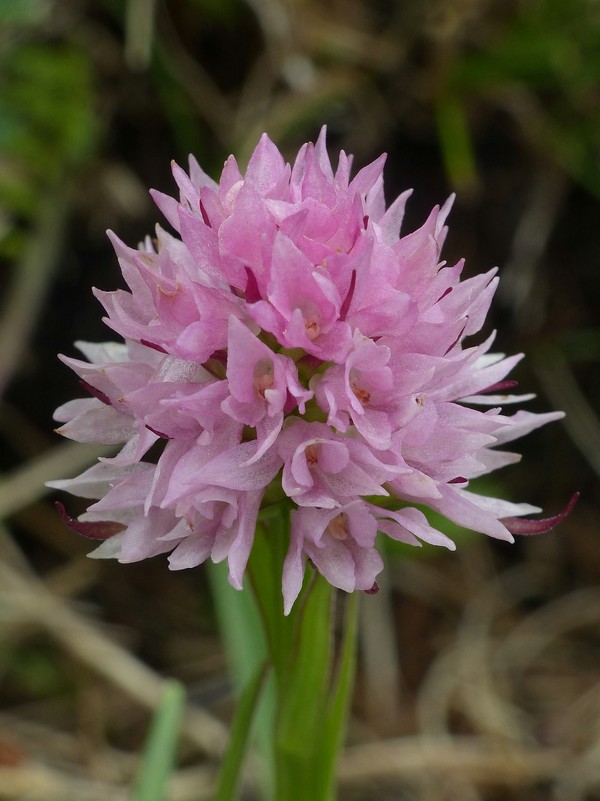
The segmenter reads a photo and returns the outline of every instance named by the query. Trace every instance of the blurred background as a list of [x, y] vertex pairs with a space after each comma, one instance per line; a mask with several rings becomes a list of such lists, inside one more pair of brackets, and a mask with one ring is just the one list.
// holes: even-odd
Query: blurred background
[[[104, 231], [109, 227], [132, 246], [161, 220], [146, 191], [150, 187], [174, 194], [170, 160], [186, 165], [190, 151], [215, 179], [231, 151], [243, 162], [265, 130], [289, 158], [326, 123], [334, 164], [340, 147], [353, 154], [359, 167], [387, 151], [387, 201], [413, 186], [404, 232], [421, 224], [432, 206], [457, 193], [444, 255], [448, 262], [467, 257], [467, 275], [500, 265], [501, 281], [488, 328], [499, 328], [498, 350], [528, 354], [515, 373], [523, 391], [536, 391], [531, 410], [564, 409], [568, 417], [518, 442], [524, 461], [489, 480], [486, 490], [557, 513], [575, 489], [583, 495], [568, 520], [549, 534], [508, 545], [446, 526], [460, 544], [455, 554], [389, 548], [381, 592], [362, 605], [360, 664], [347, 749], [340, 766], [341, 801], [589, 801], [600, 798], [600, 380], [600, 1], [590, 0], [154, 0], [0, 0], [0, 799], [39, 801], [124, 801], [165, 676], [183, 681], [190, 700], [169, 797], [175, 801], [209, 799], [234, 700], [226, 655], [203, 568], [171, 575], [163, 558], [126, 566], [86, 559], [89, 545], [60, 523], [44, 480], [73, 476], [94, 461], [100, 451], [60, 440], [52, 431], [54, 407], [81, 394], [76, 377], [55, 358], [58, 351], [74, 356], [73, 340], [112, 340], [90, 288], [114, 289], [124, 284]], [[250, 774], [245, 799], [259, 799]]]

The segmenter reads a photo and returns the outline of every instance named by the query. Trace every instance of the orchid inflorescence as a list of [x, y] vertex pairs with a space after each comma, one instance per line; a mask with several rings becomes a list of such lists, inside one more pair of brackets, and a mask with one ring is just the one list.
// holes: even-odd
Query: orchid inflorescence
[[497, 284], [496, 270], [461, 281], [462, 261], [450, 267], [439, 260], [451, 201], [434, 209], [419, 230], [399, 236], [408, 191], [386, 209], [383, 188], [384, 155], [350, 178], [352, 158], [341, 152], [335, 173], [329, 161], [324, 128], [315, 144], [304, 144], [291, 168], [265, 133], [251, 156], [244, 176], [231, 155], [217, 184], [190, 158], [188, 174], [174, 164], [180, 200], [153, 191], [153, 198], [177, 235], [160, 228], [135, 250], [111, 236], [129, 291], [95, 292], [107, 313], [106, 323], [126, 341], [76, 345], [88, 361], [61, 357], [80, 377], [92, 397], [70, 401], [56, 411], [60, 434], [84, 442], [124, 444], [118, 455], [100, 461], [75, 479], [51, 482], [53, 486], [96, 501], [76, 521], [62, 513], [73, 528], [102, 542], [93, 555], [131, 562], [168, 552], [172, 570], [227, 558], [231, 585], [241, 588], [262, 505], [285, 504], [290, 508], [290, 540], [282, 577], [285, 612], [289, 612], [301, 588], [307, 558], [331, 584], [346, 591], [374, 589], [383, 562], [375, 544], [378, 531], [401, 543], [455, 546], [417, 507], [428, 507], [464, 527], [510, 542], [513, 532], [532, 533], [548, 529], [568, 512], [542, 522], [522, 519], [539, 508], [483, 496], [468, 489], [470, 480], [518, 460], [520, 456], [497, 447], [562, 416], [562, 412], [502, 414], [502, 406], [534, 397], [505, 394], [515, 385], [505, 377], [522, 357], [490, 353], [494, 335], [474, 346], [464, 341], [481, 330]]

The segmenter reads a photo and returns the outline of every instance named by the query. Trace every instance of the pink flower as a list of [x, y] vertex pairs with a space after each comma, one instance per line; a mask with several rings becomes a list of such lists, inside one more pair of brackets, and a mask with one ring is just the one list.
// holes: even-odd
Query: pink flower
[[388, 365], [392, 352], [390, 348], [362, 335], [356, 328], [353, 339], [353, 348], [342, 365], [334, 364], [316, 381], [318, 400], [321, 408], [328, 411], [328, 424], [345, 433], [352, 423], [367, 443], [377, 450], [387, 449], [391, 447], [392, 419], [395, 403], [393, 372]]
[[312, 397], [313, 393], [304, 389], [299, 382], [296, 365], [290, 357], [275, 353], [234, 316], [229, 319], [229, 333], [227, 357], [227, 376], [230, 395], [221, 404], [222, 410], [232, 418], [257, 429], [257, 448], [250, 461], [254, 462], [271, 447], [280, 431], [284, 421], [284, 412], [290, 397], [292, 406], [298, 405], [298, 412], [304, 414], [306, 402]]
[[380, 461], [367, 444], [357, 439], [336, 433], [327, 424], [290, 419], [277, 444], [277, 451], [283, 462], [281, 484], [285, 494], [299, 506], [312, 506], [320, 508], [335, 508], [357, 497], [374, 495], [389, 496], [383, 484], [394, 479], [397, 473], [396, 466]]
[[447, 536], [433, 527], [415, 504], [436, 510], [457, 523], [499, 539], [512, 540], [511, 532], [538, 533], [559, 522], [572, 507], [545, 521], [522, 519], [539, 509], [482, 496], [468, 489], [471, 480], [519, 459], [498, 447], [563, 414], [503, 413], [501, 407], [533, 397], [505, 394], [507, 375], [521, 357], [489, 353], [494, 336], [478, 345], [465, 345], [465, 338], [480, 332], [497, 284], [496, 271], [461, 281], [462, 261], [452, 267], [439, 260], [451, 201], [433, 210], [419, 230], [399, 236], [407, 191], [386, 209], [383, 191], [383, 156], [350, 179], [351, 159], [342, 152], [335, 172], [328, 161], [324, 129], [315, 144], [304, 145], [291, 167], [264, 134], [243, 175], [232, 155], [216, 184], [191, 157], [189, 174], [174, 166], [180, 199], [152, 193], [175, 235], [160, 228], [136, 250], [112, 238], [128, 289], [96, 293], [107, 313], [106, 323], [126, 342], [77, 345], [88, 361], [61, 357], [79, 375], [92, 397], [63, 404], [56, 412], [60, 433], [75, 440], [124, 444], [120, 452], [74, 479], [50, 485], [96, 500], [78, 520], [62, 515], [75, 530], [103, 542], [94, 554], [129, 562], [168, 552], [173, 570], [228, 559], [231, 584], [240, 589], [264, 495], [269, 486], [291, 512], [290, 544], [282, 576], [285, 611], [289, 611], [299, 591], [307, 559], [335, 586], [348, 591], [373, 589], [383, 564], [375, 546], [377, 532], [414, 546], [424, 542], [454, 548]]
[[291, 543], [283, 568], [284, 612], [289, 613], [302, 585], [306, 558], [310, 559], [320, 572], [331, 584], [348, 592], [358, 589], [368, 591], [374, 587], [376, 575], [383, 569], [382, 558], [374, 546], [377, 533], [377, 520], [361, 500], [354, 500], [344, 506], [326, 510], [315, 507], [306, 507], [292, 511]]

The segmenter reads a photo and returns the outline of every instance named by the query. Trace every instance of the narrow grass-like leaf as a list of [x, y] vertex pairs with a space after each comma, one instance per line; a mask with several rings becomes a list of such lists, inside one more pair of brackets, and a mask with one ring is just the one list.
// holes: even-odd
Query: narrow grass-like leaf
[[282, 576], [284, 559], [289, 543], [289, 517], [288, 510], [282, 506], [277, 514], [273, 514], [258, 527], [249, 562], [249, 572], [253, 589], [263, 622], [269, 650], [275, 672], [279, 675], [289, 657], [299, 604], [294, 607], [288, 617], [283, 616]]
[[458, 98], [448, 93], [444, 93], [438, 100], [436, 108], [439, 138], [447, 174], [453, 186], [464, 191], [472, 190], [476, 186], [477, 180], [477, 175], [472, 143], [465, 111], [463, 105]]
[[184, 708], [185, 694], [183, 686], [178, 681], [168, 681], [153, 720], [144, 751], [133, 794], [132, 801], [164, 801], [166, 794], [166, 785], [174, 766], [181, 723]]
[[[263, 624], [254, 595], [247, 586], [241, 593], [234, 589], [227, 580], [227, 563], [209, 564], [209, 575], [221, 636], [227, 655], [227, 659], [237, 698], [241, 697], [247, 685], [251, 683], [267, 658], [268, 652]], [[253, 733], [264, 764], [262, 776], [262, 786], [263, 796], [267, 799], [271, 797], [271, 784], [273, 772], [273, 723], [275, 702], [273, 684], [269, 682], [263, 693], [256, 711]]]
[[227, 655], [227, 659], [236, 692], [239, 695], [255, 674], [257, 669], [264, 661], [267, 651], [262, 621], [252, 594], [247, 588], [240, 592], [230, 585], [227, 578], [228, 569], [226, 562], [216, 564], [211, 563], [207, 565], [212, 594], [220, 632]]
[[297, 634], [297, 641], [286, 670], [281, 677], [281, 692], [286, 698], [278, 713], [278, 729], [279, 741], [286, 747], [299, 752], [314, 747], [315, 722], [322, 716], [321, 702], [327, 690], [331, 655], [331, 611], [332, 587], [320, 574], [316, 579], [306, 600]]
[[320, 801], [324, 799], [323, 788], [318, 785], [319, 771], [317, 767], [322, 758], [321, 737], [323, 708], [327, 701], [331, 664], [332, 587], [320, 574], [310, 587], [300, 613], [294, 646], [287, 666], [279, 678], [278, 695], [276, 758], [278, 772], [277, 797], [289, 801], [302, 801], [307, 798]]
[[252, 680], [248, 682], [239, 700], [226, 754], [220, 768], [215, 797], [215, 801], [233, 801], [237, 798], [242, 767], [258, 702], [268, 673], [268, 666], [266, 661], [258, 670]]
[[321, 753], [317, 766], [319, 787], [323, 789], [321, 797], [326, 801], [335, 801], [335, 768], [338, 754], [343, 745], [347, 724], [351, 697], [355, 676], [357, 651], [358, 593], [353, 593], [347, 597], [343, 634], [335, 683], [330, 696], [326, 714], [321, 731]]

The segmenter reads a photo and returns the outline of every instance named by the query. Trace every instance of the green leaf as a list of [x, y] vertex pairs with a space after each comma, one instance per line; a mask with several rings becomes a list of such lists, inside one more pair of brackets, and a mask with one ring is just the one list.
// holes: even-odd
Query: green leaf
[[305, 601], [298, 624], [296, 645], [279, 680], [279, 692], [285, 700], [280, 704], [277, 721], [279, 746], [297, 752], [314, 748], [314, 734], [317, 722], [322, 716], [321, 706], [328, 686], [331, 655], [331, 621], [332, 587], [322, 576], [317, 575]]
[[318, 772], [317, 782], [322, 790], [322, 798], [326, 801], [332, 801], [335, 797], [335, 768], [338, 754], [343, 745], [348, 719], [349, 710], [355, 675], [357, 654], [358, 606], [359, 599], [356, 592], [347, 597], [343, 634], [336, 680], [330, 695], [322, 730], [319, 761], [315, 767]]
[[208, 563], [207, 567], [218, 623], [226, 653], [229, 667], [236, 692], [241, 693], [246, 684], [254, 676], [259, 665], [263, 663], [267, 654], [266, 642], [262, 622], [252, 595], [246, 588], [241, 592], [233, 588], [227, 580], [228, 570], [226, 561], [218, 564]]
[[447, 174], [452, 185], [457, 189], [467, 191], [474, 188], [477, 182], [477, 177], [473, 149], [467, 120], [463, 105], [458, 98], [450, 94], [444, 94], [438, 99], [436, 109], [437, 117], [438, 133]]
[[[237, 696], [241, 699], [248, 684], [252, 682], [264, 664], [268, 654], [264, 627], [254, 594], [247, 588], [240, 592], [234, 589], [227, 580], [228, 565], [224, 562], [216, 565], [211, 563], [207, 566], [222, 639], [227, 655], [227, 659]], [[272, 737], [275, 701], [273, 684], [270, 680], [265, 688], [255, 713], [254, 734], [258, 749], [262, 757], [264, 768], [262, 776], [263, 796], [267, 798], [271, 797], [271, 784], [273, 772], [273, 744]]]
[[290, 653], [286, 668], [278, 678], [278, 699], [276, 748], [277, 774], [277, 798], [292, 801], [309, 798], [320, 801], [324, 799], [323, 788], [319, 786], [319, 777], [327, 772], [317, 770], [324, 755], [321, 740], [323, 708], [327, 702], [330, 680], [332, 652], [332, 607], [333, 587], [318, 573], [308, 590], [298, 617], [294, 647]]
[[[239, 732], [233, 737], [220, 786], [218, 801], [231, 801], [235, 796], [243, 755], [250, 733], [250, 721], [255, 717], [261, 729], [268, 728], [268, 737], [263, 738], [263, 754], [268, 743], [275, 784], [263, 797], [273, 797], [280, 801], [331, 801], [334, 790], [335, 762], [343, 739], [354, 672], [354, 658], [356, 647], [356, 626], [355, 599], [350, 599], [337, 669], [333, 671], [334, 659], [333, 625], [334, 619], [334, 588], [313, 569], [307, 571], [299, 598], [288, 616], [284, 616], [281, 590], [283, 565], [289, 542], [289, 516], [285, 504], [275, 504], [262, 512], [249, 561], [248, 572], [265, 636], [262, 640], [273, 668], [273, 683], [266, 685], [261, 704], [258, 699], [257, 678], [253, 676], [241, 699]], [[246, 593], [236, 593], [225, 585], [225, 572], [221, 570], [220, 574], [212, 573], [221, 586], [215, 585], [215, 599], [220, 607], [226, 641], [235, 640], [231, 649], [246, 654], [246, 663], [256, 660], [256, 618], [248, 617], [248, 609], [253, 608]], [[230, 604], [223, 607], [222, 600], [229, 591], [240, 600], [235, 612]], [[277, 707], [273, 715], [273, 700]]]
[[153, 720], [135, 785], [132, 801], [164, 801], [166, 794], [166, 785], [174, 766], [179, 735], [185, 700], [185, 690], [179, 682], [173, 680], [167, 682], [161, 699]]
[[77, 165], [89, 153], [95, 137], [95, 124], [89, 60], [86, 55], [75, 47], [64, 45], [51, 47], [36, 43], [22, 45], [13, 49], [4, 57], [1, 108], [4, 121], [0, 135], [5, 153], [20, 160], [42, 181], [61, 174], [65, 165]]
[[215, 797], [215, 801], [234, 801], [237, 797], [241, 771], [255, 714], [268, 671], [268, 666], [266, 662], [261, 665], [253, 678], [248, 683], [238, 702], [238, 706], [230, 737], [228, 748], [220, 769]]
[[287, 508], [283, 505], [278, 505], [270, 510], [269, 520], [263, 520], [257, 529], [248, 568], [251, 582], [263, 623], [270, 655], [277, 675], [283, 670], [291, 649], [297, 609], [293, 609], [287, 619], [283, 614], [282, 579], [283, 564], [289, 543], [289, 516]]

